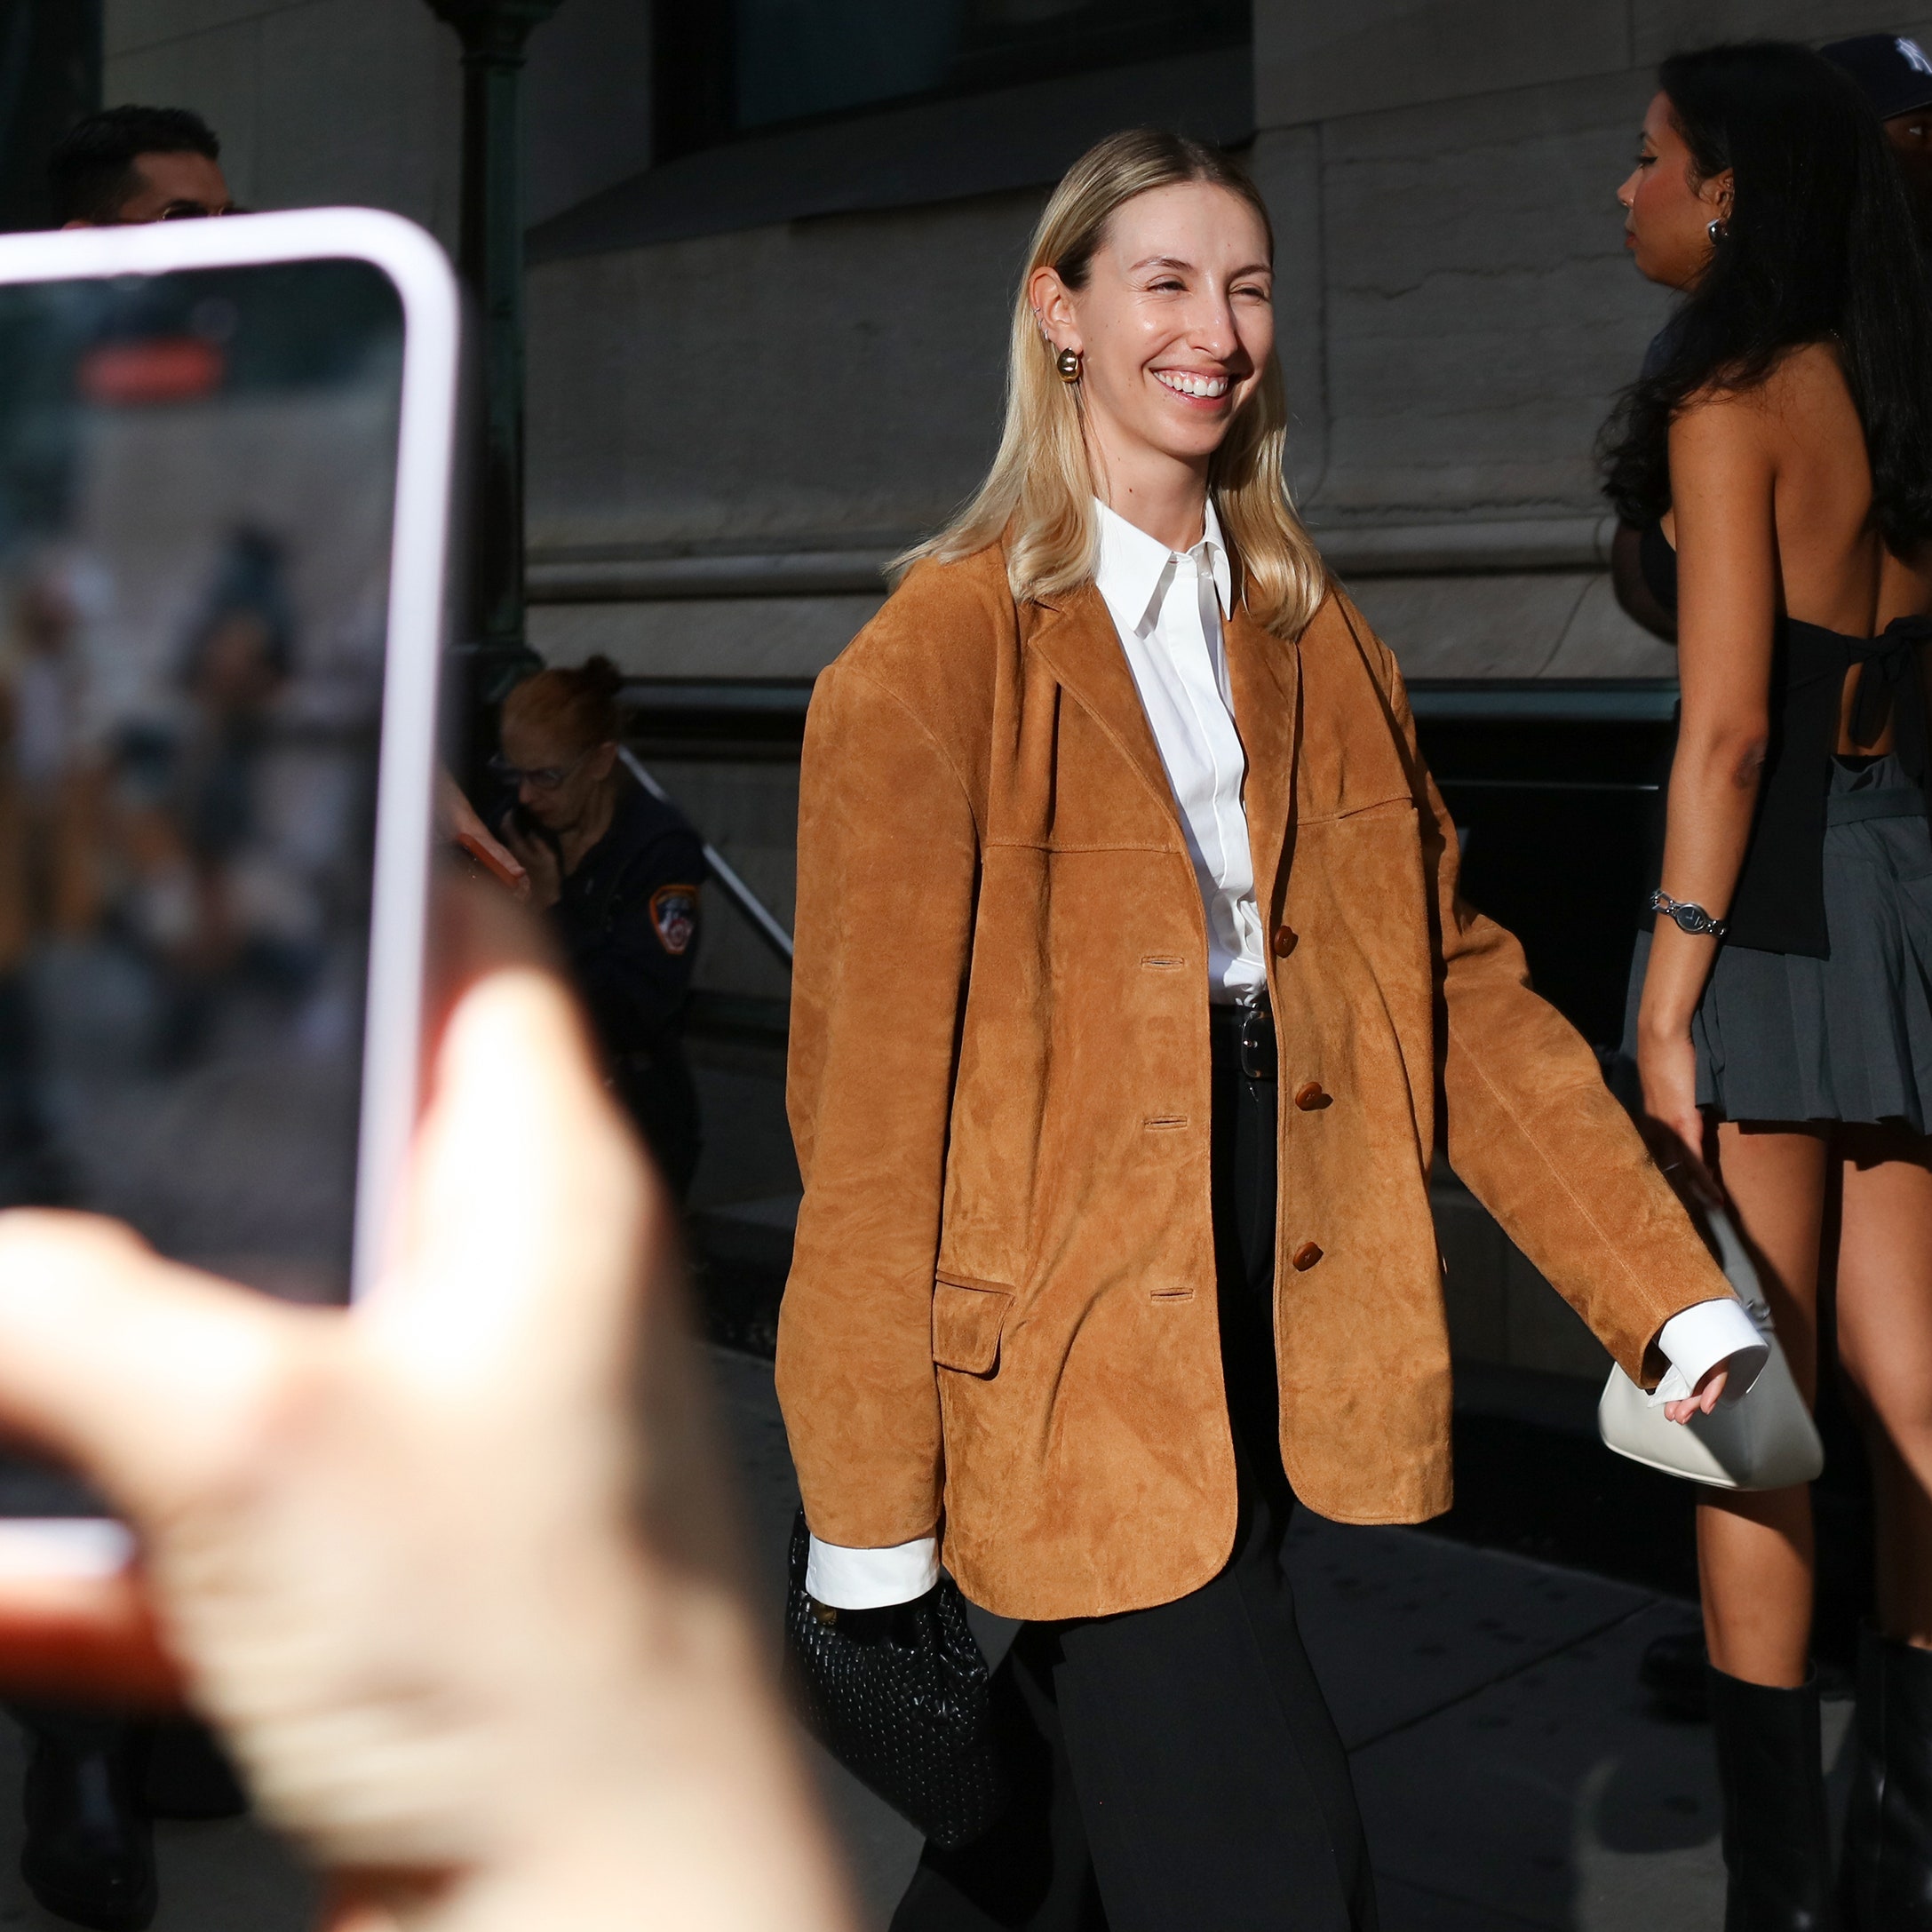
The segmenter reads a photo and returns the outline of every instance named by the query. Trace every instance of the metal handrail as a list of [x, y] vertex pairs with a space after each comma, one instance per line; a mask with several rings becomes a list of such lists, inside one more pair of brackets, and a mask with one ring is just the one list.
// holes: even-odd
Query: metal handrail
[[[794, 950], [792, 937], [712, 844], [703, 840], [701, 848], [712, 873], [738, 910], [789, 969], [792, 964]], [[628, 747], [619, 747], [619, 759], [639, 783], [658, 801], [675, 807], [674, 799]]]

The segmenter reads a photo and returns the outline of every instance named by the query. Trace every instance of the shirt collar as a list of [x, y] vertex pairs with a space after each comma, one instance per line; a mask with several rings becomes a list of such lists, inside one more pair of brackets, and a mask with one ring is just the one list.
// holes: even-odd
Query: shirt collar
[[[1163, 543], [1138, 529], [1096, 498], [1100, 539], [1095, 583], [1104, 600], [1114, 609], [1131, 617], [1135, 631], [1145, 631], [1157, 614], [1157, 604], [1168, 587], [1170, 565], [1174, 555]], [[1192, 554], [1205, 553], [1224, 617], [1231, 608], [1231, 573], [1226, 546], [1212, 498], [1205, 505], [1204, 538]]]

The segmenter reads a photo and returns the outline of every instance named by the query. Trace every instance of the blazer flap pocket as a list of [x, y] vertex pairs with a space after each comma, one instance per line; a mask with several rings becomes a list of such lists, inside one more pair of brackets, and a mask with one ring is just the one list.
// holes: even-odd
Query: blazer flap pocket
[[936, 1282], [933, 1308], [933, 1356], [937, 1365], [979, 1376], [990, 1376], [998, 1366], [1002, 1328], [1014, 1298], [1011, 1291], [985, 1284], [971, 1284], [940, 1277]]

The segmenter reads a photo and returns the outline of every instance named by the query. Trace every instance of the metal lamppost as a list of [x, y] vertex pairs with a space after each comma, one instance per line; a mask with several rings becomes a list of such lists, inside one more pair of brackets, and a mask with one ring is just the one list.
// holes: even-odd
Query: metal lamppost
[[465, 83], [459, 266], [475, 298], [481, 324], [478, 359], [482, 382], [481, 463], [471, 513], [471, 596], [469, 687], [465, 751], [473, 760], [482, 751], [486, 709], [494, 709], [513, 683], [538, 663], [526, 639], [524, 595], [524, 336], [523, 148], [520, 97], [525, 46], [529, 33], [554, 12], [561, 0], [426, 0], [433, 12], [454, 28], [462, 41]]

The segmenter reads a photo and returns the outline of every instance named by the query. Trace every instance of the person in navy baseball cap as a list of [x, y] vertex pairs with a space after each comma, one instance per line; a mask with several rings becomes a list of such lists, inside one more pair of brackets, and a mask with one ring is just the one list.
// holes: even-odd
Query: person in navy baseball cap
[[1932, 229], [1932, 57], [1912, 37], [1873, 33], [1823, 45], [1820, 52], [1849, 76], [1880, 116], [1920, 213], [1921, 225]]

